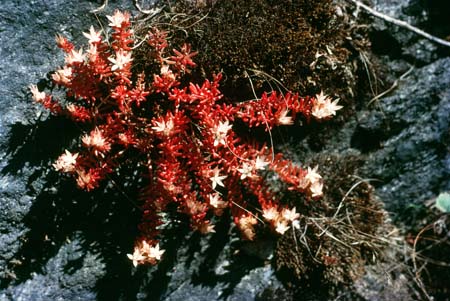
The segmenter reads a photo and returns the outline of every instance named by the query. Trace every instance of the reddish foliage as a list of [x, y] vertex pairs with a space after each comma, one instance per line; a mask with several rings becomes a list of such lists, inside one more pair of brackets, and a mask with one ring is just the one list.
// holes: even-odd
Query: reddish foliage
[[[260, 173], [269, 170], [274, 172], [293, 189], [310, 195], [319, 196], [317, 185], [313, 194], [308, 188], [322, 181], [319, 176], [299, 167], [277, 155], [273, 157], [271, 149], [251, 141], [242, 140], [233, 129], [233, 122], [238, 118], [249, 127], [264, 127], [267, 131], [280, 124], [291, 124], [296, 115], [301, 114], [309, 120], [316, 99], [312, 97], [301, 97], [296, 94], [264, 93], [261, 98], [236, 104], [228, 103], [219, 90], [221, 75], [215, 75], [212, 80], [205, 80], [202, 84], [190, 83], [186, 86], [181, 86], [182, 78], [195, 64], [192, 59], [196, 55], [187, 44], [170, 54], [168, 50], [167, 34], [156, 29], [150, 31], [148, 43], [154, 50], [154, 63], [160, 65], [161, 71], [147, 79], [144, 74], [134, 74], [132, 68], [132, 45], [129, 14], [116, 12], [114, 16], [108, 16], [113, 31], [110, 44], [102, 40], [100, 33], [93, 29], [84, 35], [89, 39], [88, 53], [74, 50], [74, 46], [64, 38], [57, 37], [58, 45], [66, 52], [66, 66], [55, 73], [54, 80], [71, 97], [60, 103], [32, 86], [33, 97], [56, 114], [63, 114], [93, 129], [82, 137], [78, 151], [73, 154], [67, 151], [56, 161], [55, 168], [74, 176], [79, 188], [92, 191], [113, 170], [126, 162], [126, 150], [133, 149], [142, 155], [141, 162], [147, 166], [149, 183], [144, 190], [142, 207], [143, 216], [140, 228], [142, 235], [137, 242], [134, 254], [129, 256], [133, 263], [155, 262], [163, 252], [157, 243], [159, 234], [157, 228], [161, 223], [160, 215], [170, 203], [175, 203], [179, 210], [190, 216], [193, 228], [205, 233], [214, 231], [210, 218], [214, 215], [220, 216], [224, 210], [230, 209], [236, 223], [247, 239], [254, 239], [257, 212], [251, 213], [247, 203], [253, 199], [263, 209], [268, 220], [278, 232], [283, 233], [287, 228], [287, 224], [299, 216], [282, 218], [282, 207]], [[145, 104], [145, 115], [141, 109]]]

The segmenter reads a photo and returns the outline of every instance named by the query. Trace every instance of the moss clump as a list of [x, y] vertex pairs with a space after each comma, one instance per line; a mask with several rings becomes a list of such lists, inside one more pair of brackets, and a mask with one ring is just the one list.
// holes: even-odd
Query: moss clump
[[[347, 111], [351, 112], [354, 106], [351, 99], [357, 88], [357, 81], [355, 77], [357, 66], [353, 61], [360, 55], [356, 49], [365, 43], [365, 37], [356, 34], [356, 29], [350, 25], [346, 17], [344, 4], [338, 6], [331, 0], [301, 0], [297, 1], [283, 0], [279, 1], [263, 0], [236, 0], [228, 1], [177, 1], [167, 6], [166, 11], [151, 22], [143, 23], [138, 26], [137, 32], [144, 35], [150, 26], [156, 26], [171, 32], [171, 42], [175, 47], [188, 41], [199, 54], [195, 59], [199, 66], [197, 70], [199, 78], [210, 77], [212, 73], [222, 72], [225, 78], [222, 84], [222, 90], [226, 96], [239, 101], [253, 98], [253, 88], [259, 94], [262, 90], [285, 89], [296, 91], [303, 95], [313, 95], [323, 90], [327, 93], [340, 97]], [[145, 46], [137, 50], [145, 52]], [[149, 57], [143, 53], [140, 57]]]
[[279, 240], [276, 252], [276, 265], [281, 277], [292, 283], [300, 283], [310, 285], [316, 285], [323, 288], [327, 285], [333, 287], [344, 284], [349, 284], [364, 274], [364, 265], [379, 257], [386, 244], [379, 237], [383, 236], [385, 217], [381, 204], [373, 195], [373, 188], [367, 183], [353, 176], [362, 162], [361, 158], [355, 154], [320, 156], [315, 163], [321, 165], [321, 173], [326, 184], [324, 191], [324, 197], [318, 201], [307, 201], [292, 200], [293, 203], [303, 215], [299, 230], [295, 232], [295, 238], [292, 231]]
[[[423, 208], [423, 216], [416, 216], [416, 223], [411, 225], [406, 237], [406, 241], [410, 249], [406, 260], [412, 273], [411, 282], [417, 286], [417, 290], [422, 294], [423, 299], [428, 299], [426, 294], [432, 296], [437, 300], [449, 300], [450, 296], [450, 288], [448, 285], [448, 279], [450, 279], [450, 262], [448, 254], [450, 254], [450, 215], [444, 214], [436, 208], [428, 207]], [[429, 206], [435, 203], [434, 199], [427, 202]]]

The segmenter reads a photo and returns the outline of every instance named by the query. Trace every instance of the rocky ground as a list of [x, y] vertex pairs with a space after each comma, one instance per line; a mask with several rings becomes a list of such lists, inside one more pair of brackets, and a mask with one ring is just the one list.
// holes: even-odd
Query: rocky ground
[[[51, 171], [51, 164], [77, 130], [69, 122], [55, 118], [47, 119], [47, 114], [33, 104], [27, 86], [44, 80], [49, 72], [64, 59], [54, 44], [54, 34], [62, 33], [76, 41], [84, 40], [80, 33], [98, 21], [89, 11], [100, 5], [97, 1], [10, 1], [0, 6], [0, 92], [0, 300], [291, 300], [297, 295], [277, 277], [271, 262], [271, 242], [242, 243], [227, 221], [219, 224], [215, 236], [201, 237], [182, 227], [170, 229], [164, 242], [168, 246], [173, 246], [159, 266], [133, 268], [125, 255], [132, 247], [139, 215], [130, 201], [114, 187], [107, 187], [106, 191], [90, 195], [78, 191]], [[368, 61], [368, 71], [375, 96], [395, 84], [393, 90], [370, 103], [370, 94], [364, 102], [368, 105], [359, 107], [355, 113], [319, 151], [324, 154], [356, 153], [365, 159], [358, 175], [371, 180], [378, 198], [383, 201], [393, 223], [399, 230], [399, 237], [413, 238], [423, 226], [441, 217], [426, 205], [441, 192], [450, 191], [450, 115], [450, 51], [406, 30], [373, 18], [370, 33], [374, 61]], [[439, 287], [426, 285], [434, 278], [424, 279], [426, 293], [412, 271], [409, 252], [396, 264], [385, 260], [367, 268], [366, 275], [354, 284], [336, 293], [340, 300], [402, 300], [425, 299], [429, 293], [439, 300], [449, 300], [449, 292]], [[412, 0], [375, 0], [372, 5], [380, 11], [406, 21], [440, 37], [450, 35], [450, 25], [446, 19], [449, 9], [444, 0], [432, 2]], [[136, 12], [132, 1], [120, 0], [110, 2], [104, 11], [109, 15], [116, 7]], [[301, 300], [322, 300], [320, 295], [306, 289]], [[427, 265], [426, 269], [433, 273], [433, 266]]]

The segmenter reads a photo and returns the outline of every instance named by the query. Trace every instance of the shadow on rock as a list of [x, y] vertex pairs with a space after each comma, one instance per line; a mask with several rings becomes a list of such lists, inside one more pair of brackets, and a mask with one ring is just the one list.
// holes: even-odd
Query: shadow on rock
[[[216, 233], [209, 237], [208, 241], [196, 234], [189, 235], [189, 223], [186, 218], [177, 214], [174, 210], [172, 219], [179, 221], [170, 225], [162, 231], [162, 243], [166, 252], [162, 261], [155, 267], [141, 266], [135, 269], [127, 258], [125, 253], [131, 253], [141, 215], [141, 210], [136, 202], [143, 180], [132, 164], [120, 168], [117, 176], [113, 175], [100, 187], [91, 193], [79, 190], [73, 180], [58, 174], [51, 165], [66, 148], [70, 149], [80, 132], [79, 128], [68, 120], [58, 117], [50, 118], [27, 125], [16, 124], [11, 127], [7, 143], [7, 152], [9, 160], [0, 173], [22, 178], [26, 183], [27, 191], [23, 193], [35, 197], [32, 204], [22, 220], [23, 225], [28, 231], [20, 237], [20, 247], [15, 254], [13, 263], [9, 263], [8, 270], [12, 272], [13, 277], [0, 281], [0, 289], [13, 289], [34, 278], [36, 274], [46, 275], [51, 272], [47, 267], [48, 263], [63, 254], [62, 265], [57, 270], [60, 275], [52, 275], [57, 285], [61, 285], [59, 279], [70, 277], [70, 283], [76, 283], [96, 296], [97, 300], [133, 300], [145, 298], [147, 292], [151, 292], [150, 300], [160, 299], [169, 293], [174, 282], [190, 282], [194, 285], [211, 289], [221, 282], [220, 287], [225, 287], [222, 296], [231, 294], [235, 287], [250, 270], [262, 264], [260, 260], [242, 256], [235, 261], [229, 262], [224, 272], [218, 276], [214, 270], [218, 262], [219, 255], [226, 249], [230, 254], [229, 237], [229, 219], [223, 219], [217, 225]], [[72, 256], [73, 248], [64, 247], [72, 242], [76, 242], [80, 256]], [[91, 266], [84, 266], [88, 254], [95, 254], [96, 260]], [[33, 280], [36, 286], [46, 287], [48, 281], [44, 276], [40, 281]], [[85, 271], [95, 278], [94, 283], [85, 279]], [[71, 288], [73, 297], [77, 295], [77, 288]], [[60, 293], [57, 288], [53, 297], [57, 298]], [[25, 177], [23, 173], [24, 169], [28, 170]], [[174, 275], [173, 271], [178, 269], [178, 274]], [[180, 250], [184, 255], [180, 258]]]
[[[138, 190], [133, 183], [137, 183], [132, 169], [124, 168], [125, 179], [116, 180], [118, 184], [104, 185], [91, 194], [77, 189], [73, 180], [64, 178], [52, 169], [51, 164], [65, 148], [70, 146], [79, 133], [79, 129], [68, 120], [58, 117], [51, 117], [44, 121], [39, 121], [31, 125], [16, 124], [11, 127], [7, 150], [10, 160], [0, 173], [21, 177], [24, 167], [32, 172], [27, 179], [27, 194], [35, 196], [32, 206], [22, 221], [28, 232], [21, 237], [22, 243], [15, 256], [22, 264], [10, 267], [16, 279], [2, 280], [1, 288], [20, 284], [31, 278], [33, 273], [46, 273], [45, 264], [60, 251], [61, 247], [76, 236], [82, 238], [79, 243], [82, 247], [84, 255], [68, 263], [62, 270], [69, 275], [80, 268], [87, 251], [99, 254], [105, 266], [104, 276], [97, 281], [96, 288], [100, 300], [116, 299], [120, 296], [135, 296], [139, 283], [132, 274], [132, 266], [124, 254], [132, 248], [134, 239], [137, 234], [137, 222], [140, 216], [140, 210], [134, 202]], [[124, 181], [130, 184], [125, 193], [120, 187]], [[110, 183], [117, 183], [112, 178]]]
[[[34, 170], [27, 180], [28, 194], [36, 196], [32, 205], [22, 222], [29, 231], [21, 237], [22, 245], [14, 257], [20, 260], [21, 264], [11, 268], [17, 279], [3, 280], [0, 287], [5, 288], [10, 285], [17, 285], [31, 278], [33, 273], [46, 273], [45, 268], [46, 263], [57, 254], [61, 247], [72, 239], [78, 233], [77, 237], [82, 237], [79, 243], [83, 250], [99, 254], [106, 267], [104, 275], [96, 284], [99, 300], [117, 297], [123, 294], [132, 295], [138, 289], [131, 286], [124, 289], [123, 283], [137, 283], [131, 279], [131, 266], [123, 253], [131, 248], [136, 232], [136, 223], [139, 219], [139, 209], [128, 199], [134, 199], [132, 188], [127, 194], [127, 199], [116, 186], [102, 187], [93, 193], [88, 193], [78, 190], [72, 180], [62, 178], [51, 167], [51, 159], [57, 157], [64, 147], [72, 141], [77, 129], [67, 121], [60, 118], [49, 118], [48, 120], [27, 126], [19, 124], [11, 126], [8, 152], [11, 156], [9, 163], [1, 172], [5, 174], [19, 175], [23, 168]], [[83, 257], [69, 262], [63, 269], [64, 273], [69, 274], [80, 268], [83, 263]]]

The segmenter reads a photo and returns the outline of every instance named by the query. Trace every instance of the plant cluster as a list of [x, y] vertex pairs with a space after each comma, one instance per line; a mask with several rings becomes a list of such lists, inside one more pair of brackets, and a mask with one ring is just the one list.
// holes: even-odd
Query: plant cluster
[[280, 125], [291, 125], [298, 114], [305, 118], [328, 119], [342, 107], [322, 93], [314, 97], [302, 97], [294, 93], [264, 93], [260, 98], [236, 103], [228, 102], [219, 89], [221, 74], [217, 74], [201, 83], [186, 82], [185, 78], [196, 65], [193, 59], [196, 54], [187, 43], [179, 49], [170, 49], [166, 32], [154, 28], [147, 34], [147, 42], [153, 50], [148, 58], [157, 68], [155, 74], [138, 73], [133, 65], [133, 50], [139, 46], [131, 27], [130, 14], [117, 11], [111, 16], [107, 16], [112, 33], [109, 40], [91, 26], [90, 31], [84, 34], [88, 40], [88, 47], [78, 49], [64, 37], [57, 36], [57, 44], [65, 53], [65, 65], [52, 74], [53, 81], [66, 95], [61, 99], [39, 90], [34, 84], [30, 86], [33, 99], [55, 114], [66, 116], [86, 129], [73, 151], [66, 150], [53, 165], [56, 170], [74, 177], [79, 188], [89, 191], [99, 187], [100, 183], [127, 161], [129, 154], [138, 154], [146, 173], [142, 175], [146, 182], [141, 205], [143, 216], [140, 226], [141, 236], [137, 239], [133, 254], [128, 254], [134, 265], [145, 263], [156, 263], [164, 252], [158, 244], [163, 214], [171, 204], [190, 217], [192, 228], [203, 233], [214, 232], [212, 216], [220, 216], [228, 209], [245, 239], [253, 240], [255, 233], [255, 227], [261, 215], [276, 232], [283, 234], [288, 228], [295, 225], [300, 215], [295, 209], [282, 205], [265, 180], [264, 174], [269, 171], [275, 172], [291, 189], [305, 194], [311, 198], [319, 198], [322, 194], [323, 181], [316, 168], [303, 168], [275, 153], [272, 147], [240, 137], [234, 125], [238, 121], [250, 128], [263, 127], [267, 132]]

